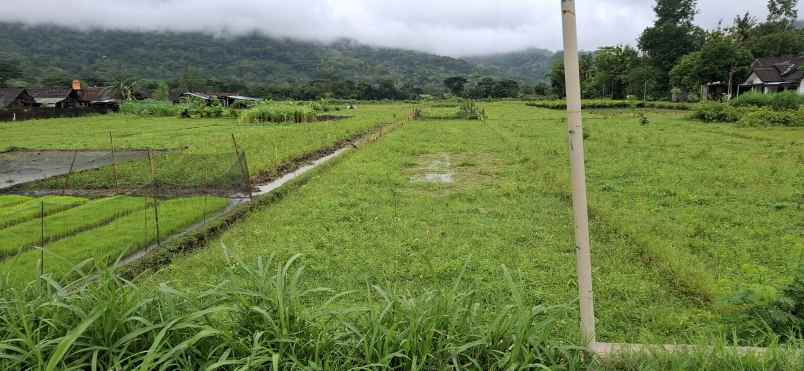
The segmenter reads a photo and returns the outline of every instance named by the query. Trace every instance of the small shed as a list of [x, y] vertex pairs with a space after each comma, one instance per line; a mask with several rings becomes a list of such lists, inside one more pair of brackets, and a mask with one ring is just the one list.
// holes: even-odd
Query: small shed
[[78, 91], [70, 88], [33, 88], [28, 90], [29, 94], [33, 97], [37, 105], [46, 108], [54, 108], [61, 109], [78, 107], [80, 104], [80, 95]]
[[9, 109], [31, 107], [35, 105], [35, 100], [24, 88], [0, 88], [0, 109]]

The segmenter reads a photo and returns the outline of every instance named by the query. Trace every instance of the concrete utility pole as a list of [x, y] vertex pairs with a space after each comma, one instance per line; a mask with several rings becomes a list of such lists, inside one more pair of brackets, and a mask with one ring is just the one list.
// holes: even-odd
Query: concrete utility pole
[[564, 52], [565, 82], [567, 99], [567, 118], [571, 165], [571, 178], [575, 228], [576, 252], [576, 265], [580, 298], [580, 319], [582, 334], [587, 344], [594, 344], [596, 340], [591, 265], [587, 196], [586, 185], [581, 106], [581, 92], [575, 4], [574, 0], [562, 0], [562, 9]]

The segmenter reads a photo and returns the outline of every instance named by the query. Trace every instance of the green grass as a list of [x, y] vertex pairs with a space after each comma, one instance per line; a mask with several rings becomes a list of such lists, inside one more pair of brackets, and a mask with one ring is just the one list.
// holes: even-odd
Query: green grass
[[[111, 223], [55, 242], [47, 245], [45, 251], [45, 272], [55, 278], [65, 278], [74, 267], [83, 264], [85, 269], [90, 270], [108, 265], [121, 257], [154, 243], [156, 238], [153, 208], [148, 208], [117, 219]], [[160, 234], [163, 239], [173, 233], [202, 219], [203, 215], [225, 207], [228, 199], [211, 197], [204, 201], [199, 197], [167, 200], [159, 204], [159, 221]], [[0, 262], [0, 273], [12, 283], [23, 284], [35, 279], [38, 275], [40, 260], [40, 250], [32, 250]]]
[[[268, 125], [240, 123], [235, 119], [205, 119], [189, 120], [169, 117], [157, 118], [142, 118], [123, 114], [102, 116], [37, 121], [35, 126], [31, 123], [13, 123], [0, 127], [0, 151], [12, 148], [45, 149], [110, 149], [109, 132], [114, 136], [114, 143], [117, 150], [134, 149], [167, 149], [173, 151], [155, 164], [158, 172], [167, 183], [178, 183], [185, 187], [201, 187], [205, 168], [208, 182], [212, 183], [219, 177], [226, 184], [229, 178], [225, 172], [236, 164], [232, 135], [237, 139], [239, 148], [247, 154], [249, 171], [252, 176], [273, 174], [289, 162], [302, 156], [334, 145], [339, 142], [368, 131], [382, 123], [389, 123], [404, 116], [405, 108], [401, 106], [367, 104], [349, 112], [350, 119], [300, 124], [282, 124]], [[106, 169], [73, 175], [70, 180], [70, 188], [114, 188], [113, 169]], [[147, 160], [118, 166], [121, 188], [135, 188], [142, 186], [150, 177]], [[184, 180], [187, 172], [170, 172], [188, 163], [196, 165], [192, 166], [194, 177], [190, 180]], [[54, 180], [32, 187], [62, 189], [64, 180]], [[30, 135], [34, 127], [35, 135]]]
[[[78, 206], [87, 202], [87, 200], [82, 198], [65, 196], [48, 196], [29, 200], [9, 206], [0, 209], [0, 230], [41, 216], [47, 216], [56, 213]], [[41, 209], [44, 202], [44, 210]]]
[[[226, 267], [222, 243], [231, 255], [247, 261], [273, 253], [282, 259], [300, 252], [309, 260], [308, 270], [316, 282], [326, 282], [337, 290], [353, 290], [375, 283], [395, 292], [413, 293], [445, 287], [467, 267], [464, 280], [491, 303], [504, 300], [499, 279], [503, 264], [522, 278], [529, 302], [554, 305], [570, 302], [576, 297], [565, 131], [562, 112], [519, 108], [512, 103], [494, 103], [487, 107], [490, 117], [486, 125], [467, 122], [417, 122], [387, 136], [384, 141], [351, 156], [279, 204], [252, 216], [198, 254], [177, 261], [151, 281], [191, 285], [215, 279]], [[593, 225], [593, 252], [600, 333], [606, 341], [679, 340], [702, 333], [726, 333], [722, 304], [744, 285], [768, 285], [778, 288], [791, 279], [804, 251], [800, 226], [793, 221], [801, 220], [802, 131], [745, 129], [724, 125], [699, 124], [684, 118], [683, 112], [643, 111], [650, 123], [644, 126], [633, 112], [612, 110], [588, 114], [587, 164]], [[428, 164], [446, 157], [451, 163], [456, 184], [436, 185], [412, 181]], [[559, 321], [569, 332], [577, 326], [574, 314]]]
[[22, 203], [31, 199], [32, 198], [24, 196], [16, 195], [0, 195], [0, 208], [3, 208], [11, 206]]
[[[146, 207], [145, 200], [141, 198], [120, 196], [90, 201], [80, 206], [46, 217], [44, 221], [44, 238], [45, 242], [61, 239], [76, 233], [88, 230], [111, 222], [120, 217]], [[0, 230], [0, 258], [11, 256], [35, 245], [41, 245], [42, 239], [42, 222], [39, 218]]]
[[[14, 356], [0, 360], [0, 368], [36, 368], [59, 355], [55, 346], [71, 334], [79, 340], [56, 363], [62, 367], [89, 368], [95, 358], [102, 368], [203, 368], [218, 361], [229, 367], [273, 368], [520, 369], [527, 365], [564, 369], [695, 369], [728, 370], [800, 369], [802, 362], [772, 351], [768, 358], [739, 357], [719, 347], [734, 343], [778, 347], [774, 334], [741, 330], [757, 324], [731, 322], [732, 298], [750, 288], [772, 293], [789, 284], [802, 263], [803, 243], [804, 128], [748, 128], [689, 120], [686, 112], [631, 108], [588, 111], [585, 115], [586, 144], [598, 340], [611, 342], [716, 344], [715, 352], [669, 355], [639, 355], [602, 364], [592, 360], [579, 348], [575, 256], [569, 187], [565, 113], [512, 102], [484, 104], [488, 121], [415, 121], [314, 172], [305, 183], [267, 207], [253, 212], [203, 249], [182, 257], [132, 285], [112, 277], [102, 278], [91, 288], [43, 293], [35, 284], [20, 292], [20, 284], [36, 279], [37, 252], [0, 264], [14, 284], [0, 290], [0, 346]], [[65, 277], [67, 267], [95, 256], [100, 266], [144, 244], [145, 216], [134, 214], [97, 229], [50, 245], [46, 263], [57, 277]], [[385, 122], [408, 113], [410, 105], [360, 107]], [[181, 220], [198, 211], [190, 206], [178, 213]], [[427, 183], [429, 178], [454, 180], [447, 184]], [[800, 350], [799, 342], [782, 346]], [[305, 125], [286, 125], [289, 131]]]

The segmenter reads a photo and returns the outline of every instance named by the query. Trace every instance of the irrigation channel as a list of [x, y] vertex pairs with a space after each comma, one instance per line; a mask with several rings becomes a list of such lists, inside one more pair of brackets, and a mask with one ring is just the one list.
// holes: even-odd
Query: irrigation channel
[[317, 157], [311, 158], [304, 156], [298, 161], [292, 161], [292, 165], [279, 177], [254, 186], [254, 190], [250, 195], [238, 194], [231, 196], [228, 204], [224, 209], [213, 214], [207, 215], [203, 221], [194, 224], [174, 234], [164, 241], [158, 242], [125, 257], [118, 261], [116, 268], [131, 266], [158, 252], [163, 246], [204, 231], [209, 224], [225, 219], [231, 215], [238, 209], [246, 206], [274, 193], [296, 179], [362, 145], [372, 143], [405, 123], [397, 123], [395, 124], [381, 124], [376, 130], [345, 141], [333, 148], [317, 152]]

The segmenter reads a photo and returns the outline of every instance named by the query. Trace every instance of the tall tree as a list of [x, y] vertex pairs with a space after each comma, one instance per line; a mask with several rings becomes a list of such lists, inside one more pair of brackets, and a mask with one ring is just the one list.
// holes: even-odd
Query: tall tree
[[702, 29], [693, 25], [693, 21], [697, 11], [697, 0], [658, 0], [654, 9], [657, 16], [655, 24], [644, 31], [639, 38], [639, 47], [649, 58], [657, 73], [657, 81], [654, 93], [659, 96], [668, 96], [670, 92], [669, 75], [674, 65], [684, 56], [699, 49], [703, 41], [705, 34]]
[[595, 54], [595, 60], [596, 82], [599, 87], [606, 87], [607, 95], [615, 99], [620, 99], [625, 98], [627, 94], [628, 76], [629, 72], [639, 64], [639, 56], [637, 51], [629, 46], [615, 46], [613, 47], [604, 47], [598, 50]]

